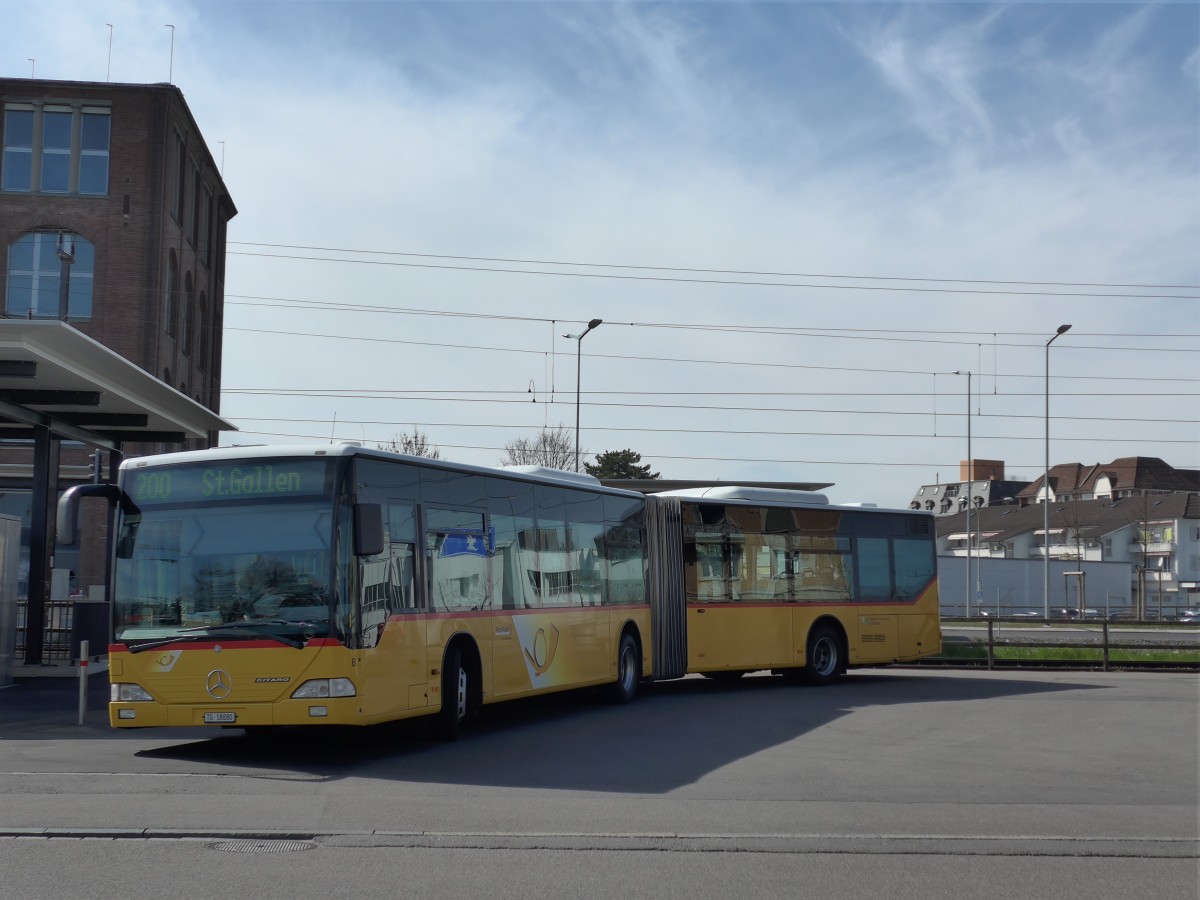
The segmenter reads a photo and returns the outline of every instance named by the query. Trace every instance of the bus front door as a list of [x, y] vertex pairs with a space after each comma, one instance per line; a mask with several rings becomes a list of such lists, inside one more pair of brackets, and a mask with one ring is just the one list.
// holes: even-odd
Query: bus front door
[[363, 562], [363, 598], [357, 680], [362, 714], [366, 719], [379, 721], [401, 717], [408, 711], [422, 709], [429, 705], [427, 650], [428, 622], [415, 591], [414, 544], [391, 542], [381, 556]]

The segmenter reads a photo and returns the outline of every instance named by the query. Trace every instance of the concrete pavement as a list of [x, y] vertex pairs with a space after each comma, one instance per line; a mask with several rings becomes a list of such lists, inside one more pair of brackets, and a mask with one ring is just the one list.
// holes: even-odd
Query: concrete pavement
[[107, 667], [92, 664], [86, 687], [86, 713], [83, 726], [79, 726], [79, 682], [77, 669], [70, 669], [72, 676], [18, 677], [12, 685], [0, 686], [0, 740], [40, 733], [56, 732], [58, 737], [66, 736], [62, 732], [72, 730], [95, 738], [95, 731], [108, 731], [107, 707], [109, 695]]

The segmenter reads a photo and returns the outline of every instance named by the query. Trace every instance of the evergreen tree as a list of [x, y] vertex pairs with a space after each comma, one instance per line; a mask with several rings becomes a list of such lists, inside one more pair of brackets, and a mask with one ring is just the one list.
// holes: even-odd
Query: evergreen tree
[[630, 449], [597, 453], [594, 463], [583, 463], [586, 472], [600, 479], [661, 479], [660, 473], [652, 472], [650, 464], [641, 464], [642, 455]]

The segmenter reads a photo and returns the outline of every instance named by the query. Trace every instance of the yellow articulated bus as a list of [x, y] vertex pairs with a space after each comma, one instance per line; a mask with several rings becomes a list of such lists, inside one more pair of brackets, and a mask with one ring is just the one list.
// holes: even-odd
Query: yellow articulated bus
[[853, 666], [912, 660], [940, 650], [933, 526], [927, 514], [832, 506], [819, 494], [729, 487], [648, 495], [604, 487], [592, 477], [545, 469], [490, 469], [411, 457], [346, 444], [309, 447], [228, 448], [136, 458], [122, 463], [117, 485], [75, 486], [59, 502], [59, 541], [73, 541], [81, 497], [106, 496], [114, 511], [111, 572], [110, 720], [113, 727], [364, 725], [428, 715], [435, 734], [450, 739], [483, 704], [596, 685], [616, 703], [631, 701], [641, 681], [702, 673], [720, 679], [766, 668], [821, 685]]

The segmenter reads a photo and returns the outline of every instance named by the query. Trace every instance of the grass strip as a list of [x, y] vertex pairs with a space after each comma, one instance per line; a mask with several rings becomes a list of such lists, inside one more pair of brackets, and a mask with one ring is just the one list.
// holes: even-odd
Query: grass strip
[[[1008, 647], [997, 645], [994, 650], [994, 659], [1037, 662], [1060, 661], [1102, 662], [1103, 658], [1103, 648], [1060, 648]], [[1200, 650], [1113, 649], [1109, 650], [1109, 659], [1111, 663], [1130, 662], [1200, 663]], [[956, 645], [943, 646], [942, 652], [930, 660], [987, 659], [986, 645]]]

